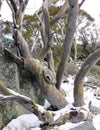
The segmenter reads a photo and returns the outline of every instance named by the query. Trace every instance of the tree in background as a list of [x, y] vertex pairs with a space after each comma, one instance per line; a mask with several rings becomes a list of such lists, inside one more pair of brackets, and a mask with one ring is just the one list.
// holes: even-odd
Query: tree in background
[[[41, 51], [34, 57], [33, 57], [29, 48], [29, 46], [23, 35], [24, 33], [23, 26], [24, 28], [24, 21], [23, 23], [25, 9], [28, 3], [28, 0], [9, 0], [7, 2], [12, 12], [13, 21], [12, 26], [8, 26], [13, 36], [14, 40], [14, 44], [17, 48], [18, 52], [18, 55], [13, 54], [12, 52], [3, 45], [2, 48], [6, 55], [14, 62], [19, 66], [27, 70], [33, 76], [40, 87], [45, 98], [49, 101], [52, 106], [57, 108], [58, 110], [64, 107], [69, 104], [68, 103], [62, 95], [60, 91], [60, 88], [63, 77], [65, 66], [66, 68], [65, 63], [68, 62], [72, 45], [72, 43], [74, 35], [76, 28], [76, 20], [78, 16], [79, 10], [79, 6], [85, 1], [83, 0], [80, 5], [77, 0], [66, 0], [58, 12], [57, 12], [51, 19], [49, 10], [52, 4], [57, 2], [56, 0], [51, 1], [47, 0], [43, 1], [43, 4], [41, 8], [37, 14], [39, 21], [37, 24], [37, 26], [41, 35], [42, 47]], [[17, 101], [27, 109], [37, 115], [38, 117], [44, 121], [50, 123], [48, 124], [53, 124], [54, 122], [53, 114], [50, 114], [50, 112], [46, 110], [42, 114], [37, 105], [31, 99], [14, 93], [4, 86], [2, 82], [0, 82], [0, 90], [5, 94], [10, 96], [4, 96], [0, 97], [0, 101], [2, 102], [10, 100], [15, 100]], [[95, 63], [100, 60], [100, 49], [98, 49], [98, 50], [89, 56], [86, 60], [75, 79], [74, 90], [74, 105], [76, 106], [80, 106], [84, 105], [84, 100], [83, 81], [84, 77], [88, 71], [92, 68]], [[58, 21], [59, 20], [66, 14], [66, 10], [68, 10], [67, 13], [67, 21], [65, 27], [66, 31], [63, 45], [61, 57], [57, 72], [54, 69], [54, 64], [52, 48], [53, 44], [53, 40], [52, 40], [54, 35], [53, 28]], [[71, 118], [73, 117], [73, 113], [69, 113], [67, 116], [67, 114], [63, 116], [63, 120], [65, 118]], [[45, 62], [44, 59], [46, 59], [46, 61], [47, 66], [46, 67], [43, 63]]]

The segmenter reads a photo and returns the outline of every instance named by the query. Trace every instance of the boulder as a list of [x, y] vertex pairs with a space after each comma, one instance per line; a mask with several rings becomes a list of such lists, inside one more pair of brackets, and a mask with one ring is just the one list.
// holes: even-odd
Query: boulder
[[93, 125], [93, 124], [92, 120], [88, 120], [90, 121], [87, 121], [84, 123], [74, 128], [70, 129], [71, 130], [96, 130]]

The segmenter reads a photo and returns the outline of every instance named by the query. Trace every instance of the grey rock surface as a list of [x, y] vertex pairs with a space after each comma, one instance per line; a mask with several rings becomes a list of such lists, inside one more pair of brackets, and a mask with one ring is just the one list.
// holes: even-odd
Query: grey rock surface
[[100, 109], [94, 106], [91, 106], [90, 109], [91, 112], [96, 115], [99, 114], [100, 114]]
[[[69, 130], [96, 130], [93, 125], [92, 120], [91, 121], [87, 121], [84, 123], [74, 128], [73, 128]], [[67, 130], [67, 129], [66, 128], [66, 130]]]

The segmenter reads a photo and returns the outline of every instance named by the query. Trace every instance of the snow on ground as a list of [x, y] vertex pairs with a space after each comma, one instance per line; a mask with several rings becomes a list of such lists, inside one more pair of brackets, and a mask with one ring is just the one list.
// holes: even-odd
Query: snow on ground
[[93, 124], [96, 129], [96, 130], [100, 130], [100, 114], [98, 115], [96, 115], [93, 120]]
[[[21, 116], [20, 116], [17, 118], [12, 120], [3, 130], [9, 130], [9, 128], [11, 128], [10, 130], [28, 130], [26, 129], [35, 130], [40, 130], [41, 128], [39, 127], [43, 122], [38, 119], [34, 114], [25, 114]], [[60, 114], [64, 114], [65, 112], [69, 112], [70, 108], [74, 107], [72, 106], [73, 100], [73, 86], [75, 77], [70, 75], [69, 76], [68, 78], [67, 76], [67, 82], [62, 82], [61, 88], [65, 91], [67, 96], [66, 97], [67, 101], [70, 102], [69, 105], [62, 109], [57, 111], [55, 111], [56, 115], [54, 119], [56, 120], [59, 116]], [[96, 106], [96, 107], [100, 108], [100, 100], [96, 99], [96, 96], [94, 96], [94, 92], [93, 88], [89, 87], [87, 88], [85, 85], [84, 89], [84, 93], [85, 103], [87, 104], [91, 101], [92, 101], [92, 105]], [[75, 123], [67, 122], [63, 125], [59, 126], [55, 126], [52, 130], [57, 130], [55, 129], [64, 130], [67, 128], [67, 130], [68, 130], [77, 126], [85, 122]], [[97, 116], [94, 116], [93, 120], [93, 124], [96, 129], [96, 130], [100, 130], [100, 115], [95, 115]], [[49, 105], [48, 101], [45, 101], [45, 108], [49, 106], [50, 104]], [[87, 82], [88, 81], [88, 77], [87, 76], [84, 80], [84, 82]], [[43, 109], [43, 107], [40, 108]]]
[[43, 124], [43, 122], [38, 119], [34, 114], [25, 114], [23, 115], [22, 115], [17, 118], [12, 120], [7, 126], [8, 127], [6, 127], [2, 130], [10, 130], [8, 129], [13, 130], [40, 130], [40, 126], [39, 128], [40, 124]]

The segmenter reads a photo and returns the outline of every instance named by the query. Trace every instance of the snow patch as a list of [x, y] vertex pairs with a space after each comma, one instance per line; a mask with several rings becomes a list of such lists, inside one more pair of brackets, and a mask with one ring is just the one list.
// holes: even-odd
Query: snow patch
[[76, 123], [72, 123], [69, 122], [65, 123], [65, 124], [60, 126], [59, 129], [60, 130], [66, 130], [67, 127], [67, 130], [71, 130], [69, 129], [76, 127], [81, 124], [85, 122]]
[[[84, 96], [86, 105], [83, 105], [85, 106], [75, 108], [72, 104], [73, 102], [73, 94], [74, 82], [75, 76], [71, 76], [71, 74], [68, 78], [67, 76], [67, 82], [62, 82], [61, 88], [64, 90], [67, 96], [66, 95], [66, 99], [69, 103], [65, 108], [59, 109], [61, 110], [55, 111], [53, 112], [55, 116], [54, 117], [55, 122], [59, 117], [62, 113], [63, 116], [64, 113], [68, 113], [72, 110], [70, 109], [73, 108], [77, 109], [77, 111], [81, 111], [86, 117], [86, 119], [89, 111], [89, 109], [88, 105], [90, 101], [92, 101], [92, 105], [97, 107], [100, 108], [100, 100], [96, 99], [96, 97], [94, 95], [94, 89], [90, 87], [86, 86], [84, 88], [84, 94], [85, 92]], [[10, 127], [11, 129], [12, 130], [17, 130], [15, 129], [21, 130], [25, 130], [29, 129], [32, 130], [39, 130], [41, 129], [39, 125], [44, 123], [38, 119], [38, 117], [33, 114], [26, 114], [21, 116], [20, 116], [17, 118], [12, 120], [3, 130], [9, 130]], [[55, 127], [51, 130], [57, 130], [55, 129], [62, 130], [66, 130], [67, 127], [67, 130], [71, 130], [69, 129], [76, 127], [81, 124], [84, 123], [83, 121], [79, 123], [75, 123], [67, 122], [63, 125], [59, 126], [53, 126]], [[100, 130], [100, 115], [97, 115], [93, 117], [93, 124], [96, 129], [96, 130]], [[37, 107], [38, 105], [40, 111], [43, 113], [45, 111], [44, 107], [41, 106], [37, 104]], [[46, 100], [44, 105], [46, 109], [50, 105], [48, 101]], [[87, 76], [84, 80], [84, 82], [87, 82], [88, 81], [88, 77]], [[12, 91], [15, 95], [20, 95], [17, 93], [15, 93]]]
[[96, 130], [100, 130], [100, 115], [96, 115], [93, 120], [93, 124], [96, 129]]
[[33, 114], [25, 114], [18, 117], [19, 118], [14, 119], [4, 128], [2, 129], [5, 130], [10, 130], [8, 129], [15, 130], [28, 130], [26, 129], [34, 130], [32, 129], [36, 130], [40, 130], [39, 126], [41, 126], [39, 125], [44, 123], [38, 119], [37, 116], [36, 116]]

